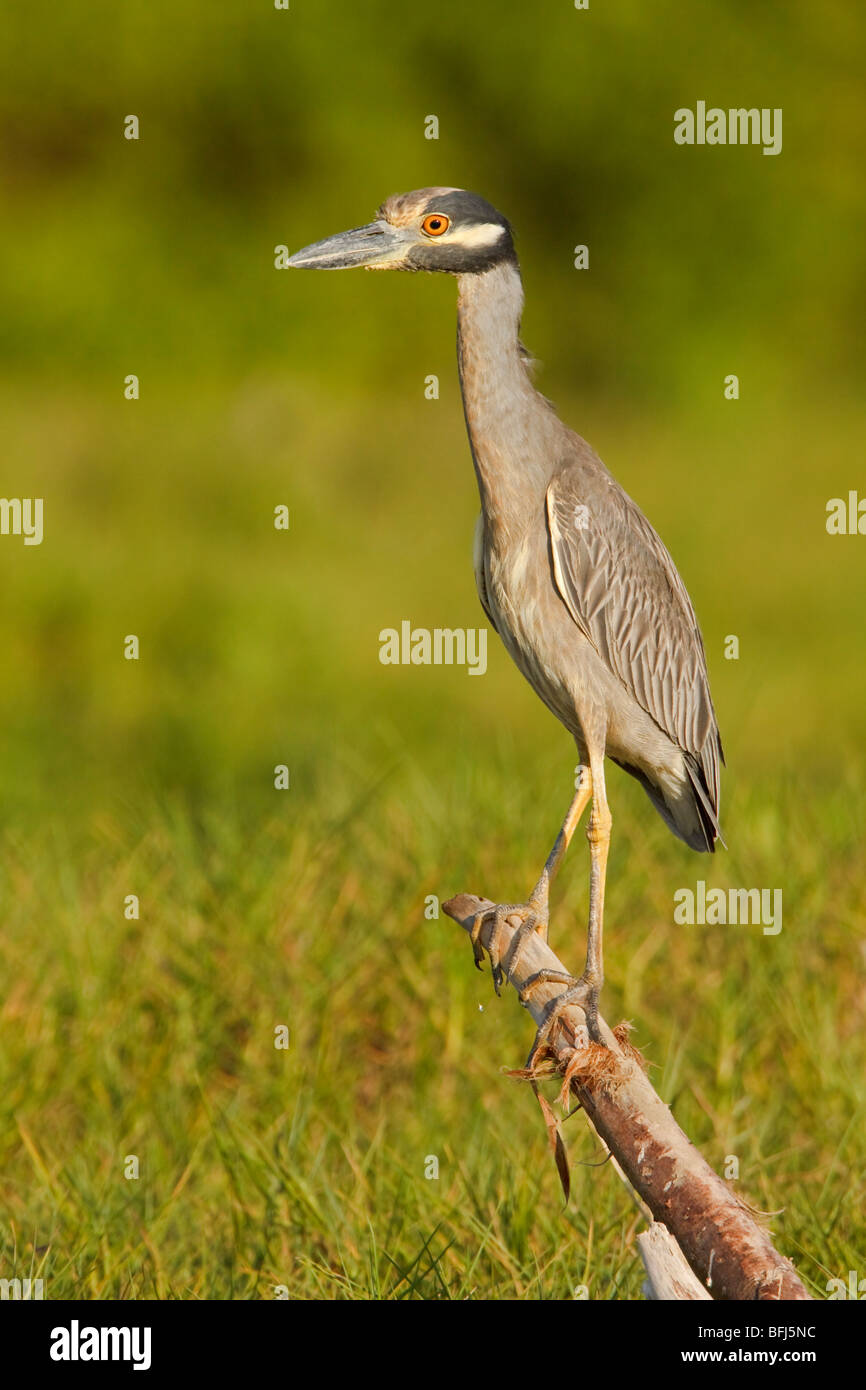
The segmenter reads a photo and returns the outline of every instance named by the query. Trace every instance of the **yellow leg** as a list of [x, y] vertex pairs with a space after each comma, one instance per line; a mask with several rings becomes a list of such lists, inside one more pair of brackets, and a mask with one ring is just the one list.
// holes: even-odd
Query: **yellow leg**
[[549, 894], [550, 886], [561, 864], [582, 814], [592, 798], [593, 781], [589, 768], [581, 766], [578, 773], [577, 788], [561, 828], [539, 878], [527, 902], [522, 904], [500, 904], [478, 915], [470, 933], [476, 964], [479, 968], [483, 960], [483, 951], [479, 939], [482, 926], [492, 916], [495, 921], [489, 948], [495, 988], [498, 994], [502, 981], [502, 969], [499, 945], [505, 921], [510, 916], [522, 917], [523, 924], [514, 938], [509, 957], [509, 967], [513, 968], [526, 941], [533, 932], [541, 932], [547, 940], [549, 920]]
[[581, 980], [588, 986], [587, 1022], [591, 1037], [597, 1034], [597, 1001], [603, 982], [603, 920], [607, 862], [611, 835], [612, 817], [607, 803], [602, 759], [593, 770], [593, 802], [587, 834], [591, 857], [590, 898], [586, 966]]
[[580, 766], [578, 774], [578, 783], [576, 791], [562, 826], [530, 899], [530, 903], [543, 905], [546, 910], [549, 897], [549, 888], [567, 851], [575, 830], [586, 807], [593, 795], [593, 781], [590, 769]]
[[527, 1064], [530, 1068], [537, 1053], [551, 1035], [564, 1009], [574, 1002], [584, 1008], [590, 1039], [602, 1042], [598, 1026], [598, 999], [603, 983], [603, 920], [606, 871], [612, 821], [606, 798], [603, 757], [592, 760], [592, 808], [587, 834], [591, 854], [590, 899], [585, 970], [579, 980], [569, 981], [569, 977], [553, 971], [541, 971], [530, 978], [519, 995], [523, 1003], [540, 984], [563, 982], [567, 987], [551, 1005], [544, 1022], [539, 1029]]

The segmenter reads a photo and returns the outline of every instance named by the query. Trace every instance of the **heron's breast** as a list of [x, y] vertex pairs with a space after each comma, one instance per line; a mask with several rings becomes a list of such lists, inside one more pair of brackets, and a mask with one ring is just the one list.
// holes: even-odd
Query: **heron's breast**
[[585, 663], [590, 654], [589, 645], [566, 611], [552, 583], [546, 547], [529, 535], [516, 539], [507, 547], [488, 545], [483, 556], [487, 602], [497, 630], [510, 656], [543, 701], [571, 731], [575, 732], [576, 707], [585, 682]]

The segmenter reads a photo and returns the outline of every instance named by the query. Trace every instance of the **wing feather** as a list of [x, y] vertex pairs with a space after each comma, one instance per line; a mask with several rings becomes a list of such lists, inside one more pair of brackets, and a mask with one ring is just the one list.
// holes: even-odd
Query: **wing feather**
[[607, 472], [582, 467], [579, 462], [566, 464], [556, 473], [546, 493], [547, 513], [555, 583], [576, 624], [639, 704], [702, 771], [714, 808], [719, 804], [719, 760], [723, 755], [709, 686], [703, 642], [691, 601], [667, 549], [640, 510]]

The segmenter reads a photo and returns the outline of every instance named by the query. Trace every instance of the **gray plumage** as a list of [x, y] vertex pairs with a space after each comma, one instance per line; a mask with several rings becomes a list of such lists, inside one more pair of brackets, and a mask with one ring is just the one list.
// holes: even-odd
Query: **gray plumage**
[[703, 643], [691, 601], [668, 552], [652, 527], [584, 439], [566, 427], [532, 384], [519, 339], [522, 287], [515, 261], [509, 258], [461, 282], [458, 303], [458, 351], [466, 417], [482, 502], [475, 561], [478, 592], [492, 625], [538, 694], [576, 738], [582, 759], [588, 762], [592, 739], [603, 739], [606, 754], [640, 781], [670, 828], [694, 849], [712, 851], [718, 834], [720, 738], [709, 687]]
[[[672, 831], [694, 849], [713, 852], [719, 833], [719, 765], [723, 758], [701, 636], [690, 598], [662, 541], [588, 444], [559, 420], [551, 404], [535, 390], [519, 335], [523, 290], [510, 225], [486, 200], [463, 190], [437, 187], [389, 198], [373, 223], [307, 247], [288, 261], [296, 267], [446, 271], [458, 279], [458, 359], [465, 417], [481, 500], [474, 555], [478, 595], [491, 624], [535, 691], [574, 737], [588, 778], [578, 789], [555, 845], [528, 903], [499, 905], [494, 916], [519, 913], [526, 931], [547, 929], [548, 888], [585, 805], [593, 799], [588, 832], [592, 861], [587, 962], [584, 974], [556, 1005], [580, 997], [593, 1031], [603, 970], [601, 944], [605, 875], [611, 822], [603, 766], [606, 756], [637, 778]], [[495, 979], [502, 977], [495, 944], [491, 949]], [[477, 922], [472, 940], [479, 959]]]

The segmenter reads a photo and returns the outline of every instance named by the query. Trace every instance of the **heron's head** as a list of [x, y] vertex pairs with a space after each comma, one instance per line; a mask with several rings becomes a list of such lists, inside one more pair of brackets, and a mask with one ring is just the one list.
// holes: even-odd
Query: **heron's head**
[[516, 260], [510, 224], [493, 206], [477, 194], [449, 187], [432, 187], [390, 197], [379, 209], [374, 222], [309, 245], [288, 259], [289, 267], [320, 269], [364, 268], [382, 270], [441, 271], [453, 274], [471, 274], [485, 271], [503, 260]]

